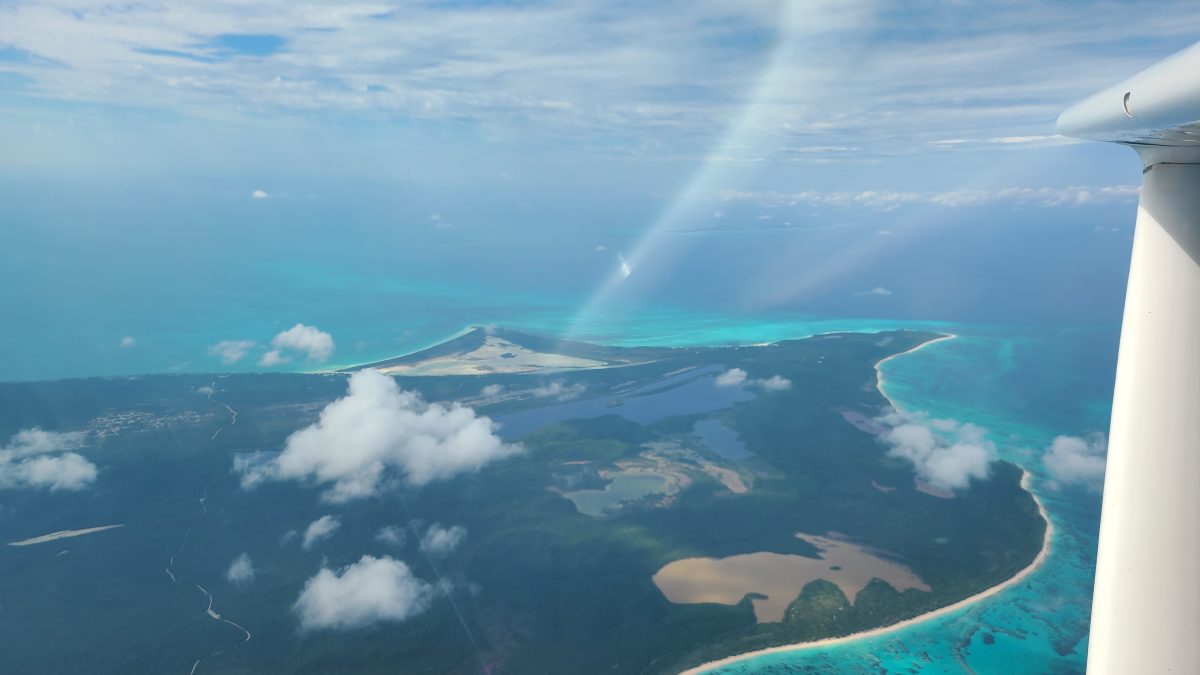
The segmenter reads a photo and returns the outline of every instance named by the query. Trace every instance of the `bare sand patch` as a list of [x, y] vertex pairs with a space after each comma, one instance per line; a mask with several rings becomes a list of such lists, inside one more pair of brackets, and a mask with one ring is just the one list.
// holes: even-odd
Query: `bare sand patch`
[[[1030, 492], [1046, 525], [1041, 550], [1031, 563], [1008, 580], [962, 600], [924, 614], [889, 625], [848, 635], [768, 648], [731, 656], [688, 669], [682, 675], [697, 675], [766, 655], [793, 652], [848, 643], [856, 640], [889, 634], [957, 611], [994, 596], [1021, 582], [1040, 568], [1051, 554], [1054, 532], [1054, 526], [1036, 493]], [[1024, 471], [1021, 486], [1029, 492], [1030, 474]]]
[[912, 588], [929, 592], [930, 587], [905, 566], [885, 558], [866, 547], [837, 539], [799, 533], [797, 537], [820, 548], [820, 558], [765, 552], [738, 555], [725, 558], [690, 558], [669, 563], [653, 576], [653, 581], [671, 602], [737, 604], [749, 593], [764, 596], [751, 598], [758, 623], [777, 622], [783, 619], [786, 608], [812, 580], [823, 579], [836, 584], [852, 603], [859, 592], [873, 579], [879, 578], [900, 591]]
[[563, 371], [601, 368], [610, 365], [602, 361], [551, 353], [537, 352], [495, 336], [487, 336], [483, 345], [469, 352], [434, 357], [415, 363], [395, 365], [381, 368], [381, 372], [393, 375], [424, 376], [502, 374], [526, 373], [544, 371]]

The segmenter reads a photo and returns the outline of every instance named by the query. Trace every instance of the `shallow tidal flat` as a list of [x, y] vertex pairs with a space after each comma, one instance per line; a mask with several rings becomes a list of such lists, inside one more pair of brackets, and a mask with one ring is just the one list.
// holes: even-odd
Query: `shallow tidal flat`
[[653, 582], [673, 604], [702, 603], [737, 604], [749, 593], [758, 623], [780, 622], [788, 606], [811, 581], [822, 579], [835, 583], [852, 604], [860, 591], [875, 577], [901, 591], [911, 588], [930, 592], [930, 587], [905, 566], [881, 557], [865, 547], [827, 537], [799, 534], [795, 536], [820, 548], [820, 558], [765, 552], [737, 555], [724, 558], [689, 558], [669, 563], [653, 576]]

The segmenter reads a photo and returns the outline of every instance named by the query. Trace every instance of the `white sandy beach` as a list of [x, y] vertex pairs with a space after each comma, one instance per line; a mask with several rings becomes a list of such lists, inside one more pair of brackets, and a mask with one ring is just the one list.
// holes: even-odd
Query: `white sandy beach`
[[[921, 623], [947, 615], [996, 595], [1020, 582], [1039, 569], [1049, 556], [1052, 546], [1054, 527], [1042, 502], [1034, 492], [1030, 492], [1046, 525], [1041, 549], [1031, 563], [1004, 582], [947, 606], [897, 623], [840, 637], [830, 638], [769, 648], [732, 656], [703, 664], [694, 668], [684, 671], [684, 675], [698, 674], [765, 655], [794, 652], [848, 643], [857, 640], [890, 634]], [[876, 364], [877, 384], [880, 392], [894, 409], [899, 409], [884, 389], [883, 364], [892, 359], [911, 353], [940, 341], [952, 339], [957, 335], [947, 335], [918, 345], [904, 352], [887, 357]], [[1031, 478], [1029, 471], [1023, 471], [1021, 486], [1028, 491]]]
[[885, 398], [893, 409], [900, 411], [900, 407], [888, 395], [885, 389], [885, 378], [882, 367], [886, 363], [899, 357], [913, 353], [936, 343], [957, 338], [957, 334], [947, 334], [919, 344], [903, 352], [897, 353], [884, 358], [877, 362], [875, 366], [876, 376], [876, 386], [881, 395]]

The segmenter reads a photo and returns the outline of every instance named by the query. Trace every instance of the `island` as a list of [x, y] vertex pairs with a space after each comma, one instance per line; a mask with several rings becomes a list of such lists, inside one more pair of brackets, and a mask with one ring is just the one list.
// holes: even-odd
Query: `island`
[[[140, 669], [208, 672], [521, 673], [676, 673], [763, 650], [795, 648], [894, 629], [996, 593], [1033, 571], [1049, 550], [1052, 528], [1017, 465], [994, 461], [988, 478], [952, 492], [932, 490], [915, 480], [912, 465], [887, 454], [879, 421], [894, 405], [880, 392], [878, 363], [949, 336], [925, 332], [837, 333], [756, 346], [618, 348], [478, 326], [428, 350], [331, 374], [172, 375], [0, 384], [0, 434], [36, 427], [89, 432], [88, 458], [101, 468], [95, 487], [85, 493], [4, 490], [0, 534], [15, 542], [86, 520], [126, 523], [122, 538], [82, 538], [89, 545], [60, 558], [42, 546], [5, 547], [0, 554], [0, 597], [25, 619], [0, 637], [0, 647], [16, 671], [63, 671], [86, 660], [95, 672], [122, 672], [134, 652]], [[345, 394], [347, 376], [363, 368], [379, 370], [427, 401], [463, 406], [494, 421], [495, 433], [522, 451], [479, 470], [417, 487], [396, 484], [371, 499], [338, 504], [301, 480], [245, 488], [233, 468], [238, 457], [279, 452], [290, 434], [318, 420], [325, 406]], [[393, 556], [436, 589], [420, 614], [336, 630], [305, 630], [297, 619], [296, 599], [318, 569], [343, 569], [366, 556]], [[419, 540], [435, 524], [462, 530], [452, 554], [436, 555]], [[337, 517], [341, 527], [318, 547], [300, 546], [304, 526], [326, 515]], [[227, 580], [229, 564], [243, 553], [255, 562], [252, 583]], [[79, 612], [80, 620], [61, 621], [64, 612]], [[102, 608], [105, 621], [83, 621]]]

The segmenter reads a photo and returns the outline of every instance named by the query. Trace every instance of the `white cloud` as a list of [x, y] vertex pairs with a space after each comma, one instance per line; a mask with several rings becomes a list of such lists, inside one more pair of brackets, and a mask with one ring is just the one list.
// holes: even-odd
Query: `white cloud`
[[579, 397], [586, 390], [586, 386], [581, 383], [577, 383], [569, 385], [565, 384], [563, 380], [556, 380], [544, 385], [529, 391], [533, 396], [539, 398], [554, 398], [560, 401], [565, 401], [572, 400]]
[[594, 247], [594, 251], [598, 253], [607, 251], [607, 247], [604, 245], [598, 245]]
[[123, 348], [132, 348], [136, 346], [137, 342], [135, 338], [131, 336], [125, 336], [121, 338], [119, 345]]
[[416, 577], [404, 563], [389, 557], [378, 558], [365, 554], [360, 560], [336, 572], [325, 567], [307, 581], [293, 608], [298, 615], [303, 629], [353, 629], [384, 621], [402, 621], [420, 614], [428, 608], [437, 592], [434, 586]]
[[755, 380], [754, 384], [766, 391], [771, 392], [783, 391], [791, 388], [792, 384], [790, 380], [779, 375], [774, 375], [768, 378]]
[[290, 358], [283, 355], [281, 351], [282, 350], [274, 349], [265, 353], [258, 361], [258, 365], [262, 367], [270, 367], [289, 362]]
[[251, 560], [247, 553], [242, 553], [233, 560], [226, 572], [225, 577], [230, 583], [239, 584], [245, 584], [253, 581], [255, 574], [255, 570]]
[[310, 523], [304, 532], [301, 547], [306, 550], [310, 550], [316, 544], [331, 537], [340, 528], [341, 524], [338, 519], [330, 515], [325, 515]]
[[[223, 340], [209, 347], [208, 352], [211, 355], [220, 357], [223, 364], [230, 365], [238, 362], [243, 359], [252, 348], [256, 346], [256, 342], [249, 340]], [[275, 365], [273, 364], [262, 364], [265, 365]]]
[[54, 432], [32, 428], [19, 431], [0, 452], [0, 488], [46, 488], [52, 490], [79, 490], [94, 482], [98, 472], [97, 467], [81, 455], [71, 451], [81, 446], [86, 435], [82, 432]]
[[521, 446], [506, 444], [494, 433], [495, 425], [489, 417], [477, 416], [473, 409], [457, 404], [425, 403], [417, 393], [401, 390], [393, 378], [370, 368], [351, 375], [347, 395], [326, 406], [317, 423], [291, 434], [283, 451], [272, 458], [261, 452], [235, 457], [234, 470], [242, 476], [243, 487], [251, 487], [265, 480], [311, 480], [319, 484], [333, 484], [322, 496], [328, 501], [339, 502], [371, 496], [385, 487], [391, 470], [402, 474], [404, 482], [415, 487], [463, 473], [477, 471], [489, 463], [522, 452]]
[[1093, 490], [1099, 490], [1103, 484], [1106, 462], [1106, 442], [1103, 436], [1095, 435], [1086, 439], [1072, 436], [1057, 436], [1043, 456], [1043, 462], [1048, 472], [1058, 483], [1066, 485], [1078, 485]]
[[399, 548], [405, 545], [407, 538], [406, 530], [402, 526], [396, 525], [389, 525], [383, 527], [378, 530], [375, 536], [375, 540], [390, 546]]
[[740, 386], [746, 383], [748, 379], [748, 375], [745, 370], [738, 368], [731, 368], [716, 376], [715, 381], [715, 385], [719, 387], [731, 387]]
[[776, 392], [790, 389], [792, 385], [791, 381], [779, 375], [773, 375], [767, 378], [757, 379], [750, 378], [747, 372], [740, 368], [731, 368], [716, 376], [713, 383], [719, 387], [730, 387], [753, 386], [758, 387], [768, 392]]
[[39, 456], [13, 463], [0, 463], [0, 473], [4, 474], [0, 479], [0, 487], [41, 487], [53, 490], [79, 490], [95, 481], [97, 470], [96, 466], [77, 453], [66, 453], [58, 456]]
[[894, 295], [892, 291], [884, 287], [875, 287], [869, 290], [856, 292], [855, 291], [854, 296], [889, 296]]
[[[585, 131], [608, 139], [628, 135], [634, 148], [677, 141], [705, 149], [731, 120], [739, 120], [734, 147], [719, 150], [735, 159], [755, 158], [765, 145], [791, 161], [906, 153], [943, 139], [964, 140], [949, 153], [998, 139], [1028, 139], [1045, 132], [1064, 105], [1192, 41], [1200, 25], [1188, 1], [1160, 2], [1151, 13], [1135, 2], [1104, 5], [1102, 11], [1082, 11], [1073, 3], [1009, 4], [935, 3], [893, 12], [866, 2], [740, 3], [666, 2], [614, 7], [585, 3], [340, 4], [336, 7], [271, 1], [250, 13], [237, 3], [116, 3], [91, 0], [17, 0], [0, 4], [0, 42], [26, 57], [3, 64], [41, 98], [147, 107], [263, 115], [277, 110], [328, 111], [487, 123], [573, 138]], [[266, 57], [230, 58], [212, 39], [226, 33], [267, 33], [286, 40], [286, 49]], [[920, 24], [922, 31], [896, 30]]]
[[482, 396], [491, 397], [498, 395], [503, 392], [505, 386], [498, 384], [491, 384], [483, 387], [480, 392]]
[[36, 427], [22, 430], [12, 436], [9, 442], [0, 452], [12, 457], [26, 457], [34, 455], [54, 453], [75, 449], [81, 446], [86, 436], [86, 432], [61, 432], [47, 431]]
[[315, 327], [298, 323], [292, 327], [277, 334], [272, 340], [272, 345], [277, 351], [288, 350], [304, 352], [310, 360], [317, 362], [326, 362], [334, 351], [335, 347], [334, 341], [330, 334], [319, 330]]
[[265, 199], [269, 197], [268, 193], [263, 190], [259, 189], [255, 189], [251, 194], [252, 199]]
[[439, 523], [435, 523], [430, 526], [420, 542], [420, 549], [427, 554], [436, 557], [443, 557], [454, 551], [466, 538], [467, 530], [462, 526], [443, 527]]
[[1130, 185], [1117, 186], [1013, 187], [988, 190], [966, 189], [937, 192], [921, 192], [878, 190], [822, 192], [812, 190], [797, 192], [723, 190], [705, 196], [720, 201], [747, 202], [770, 208], [801, 206], [863, 207], [878, 211], [892, 211], [903, 206], [918, 205], [933, 205], [951, 208], [979, 207], [995, 205], [1025, 206], [1047, 208], [1136, 202], [1140, 188]]
[[893, 412], [876, 419], [888, 428], [879, 438], [889, 446], [888, 455], [906, 460], [912, 464], [919, 479], [933, 487], [948, 490], [964, 490], [972, 480], [985, 480], [990, 474], [990, 462], [994, 452], [994, 445], [986, 439], [986, 431], [972, 424], [943, 419], [930, 419], [923, 415]]

